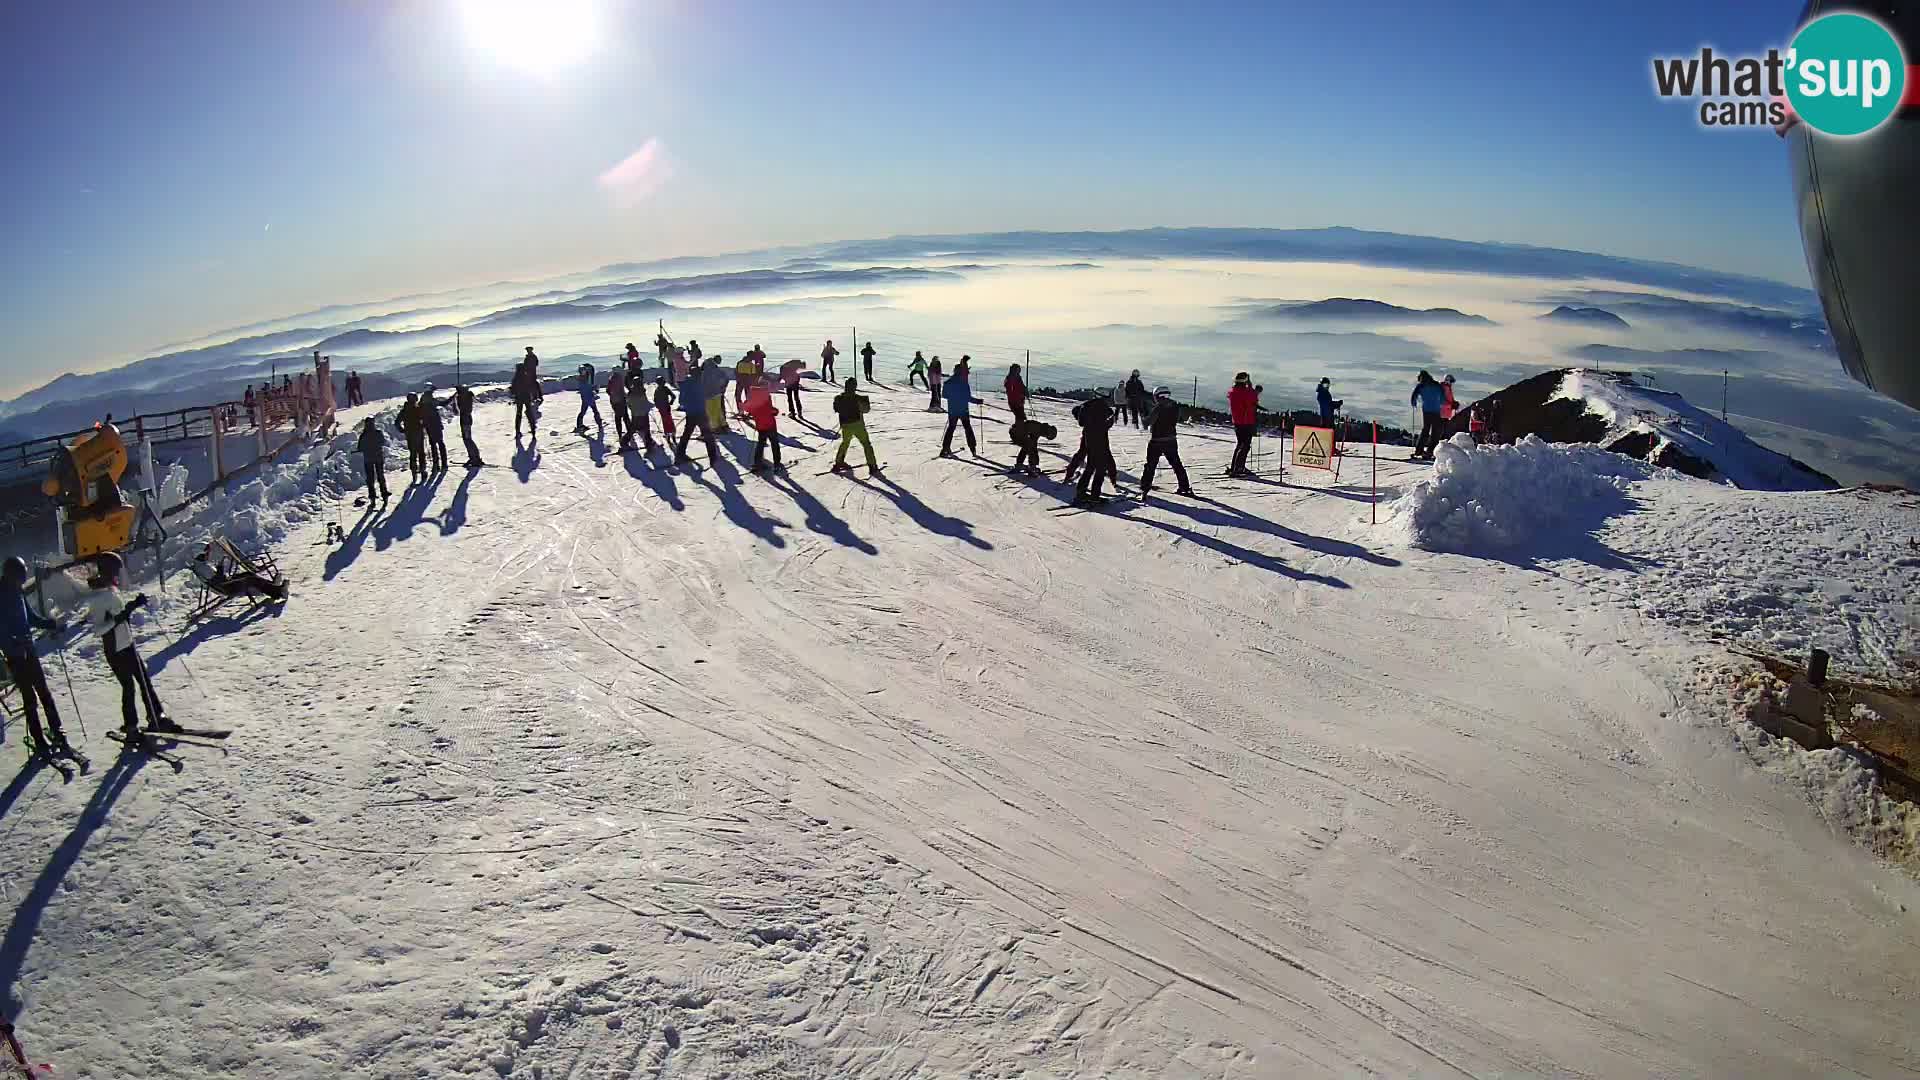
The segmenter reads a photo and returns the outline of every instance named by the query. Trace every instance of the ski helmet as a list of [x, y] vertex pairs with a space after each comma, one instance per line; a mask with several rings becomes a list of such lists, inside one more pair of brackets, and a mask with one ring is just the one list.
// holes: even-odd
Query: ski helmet
[[1170, 396], [1170, 391], [1169, 387], [1163, 385], [1155, 388], [1154, 395], [1157, 398]]
[[107, 551], [96, 556], [95, 565], [99, 578], [106, 581], [112, 581], [119, 578], [124, 568], [124, 562], [122, 558], [117, 552]]
[[4, 564], [0, 564], [0, 578], [17, 585], [25, 582], [28, 576], [28, 566], [24, 558], [16, 555], [6, 559]]

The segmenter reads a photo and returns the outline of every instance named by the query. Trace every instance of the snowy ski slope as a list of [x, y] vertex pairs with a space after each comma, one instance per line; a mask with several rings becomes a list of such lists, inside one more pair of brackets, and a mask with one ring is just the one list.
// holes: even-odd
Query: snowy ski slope
[[[144, 628], [160, 691], [183, 722], [238, 728], [228, 752], [183, 746], [184, 770], [108, 753], [116, 695], [96, 655], [71, 657], [96, 765], [68, 786], [42, 771], [0, 795], [6, 894], [0, 980], [30, 1052], [68, 1077], [720, 1077], [1909, 1076], [1920, 1070], [1920, 887], [1825, 822], [1800, 789], [1755, 768], [1719, 716], [1685, 696], [1688, 673], [1717, 647], [1621, 598], [1639, 586], [1672, 515], [1729, 508], [1750, 493], [1661, 474], [1589, 517], [1565, 516], [1497, 556], [1423, 551], [1388, 519], [1369, 527], [1364, 461], [1347, 462], [1344, 485], [1219, 482], [1231, 436], [1188, 428], [1182, 444], [1202, 497], [1067, 511], [1056, 482], [1009, 479], [1004, 428], [978, 422], [990, 460], [931, 460], [944, 417], [922, 412], [926, 394], [880, 389], [871, 422], [886, 478], [834, 478], [824, 430], [783, 420], [789, 472], [771, 481], [744, 476], [745, 438], [720, 467], [677, 472], [564, 433], [515, 454], [508, 406], [482, 407], [478, 438], [494, 468], [450, 475], [372, 517], [341, 504], [346, 545], [323, 545], [327, 512], [292, 515], [281, 554], [295, 593], [283, 614], [220, 616], [180, 637], [177, 607]], [[1055, 476], [1073, 447], [1064, 407], [1036, 403], [1063, 431], [1042, 457]], [[1395, 459], [1380, 466], [1392, 496], [1429, 472]], [[1114, 443], [1131, 483], [1144, 439], [1123, 428]], [[549, 400], [548, 428], [569, 426], [565, 396]], [[828, 394], [808, 393], [808, 416], [829, 422]]]

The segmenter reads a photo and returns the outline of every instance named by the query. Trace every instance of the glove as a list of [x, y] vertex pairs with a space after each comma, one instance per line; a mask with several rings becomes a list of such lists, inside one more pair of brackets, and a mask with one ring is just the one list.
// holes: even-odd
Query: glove
[[144, 592], [136, 595], [128, 606], [128, 610], [146, 607], [148, 601], [148, 597]]

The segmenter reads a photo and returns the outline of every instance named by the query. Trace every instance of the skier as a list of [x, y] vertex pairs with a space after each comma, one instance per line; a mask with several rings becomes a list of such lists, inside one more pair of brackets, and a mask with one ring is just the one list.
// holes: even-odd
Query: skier
[[640, 363], [641, 359], [640, 355], [634, 343], [630, 342], [625, 345], [624, 358], [630, 369]]
[[1143, 426], [1148, 419], [1149, 403], [1149, 396], [1139, 370], [1134, 369], [1125, 384], [1125, 402], [1130, 422], [1137, 426]]
[[920, 382], [923, 387], [927, 386], [927, 364], [920, 350], [916, 350], [912, 361], [909, 366], [909, 377], [908, 386], [911, 387], [916, 379]]
[[178, 731], [178, 727], [167, 717], [144, 664], [135, 647], [129, 622], [133, 612], [146, 605], [148, 597], [142, 592], [129, 601], [119, 593], [118, 586], [124, 571], [123, 561], [117, 553], [108, 552], [96, 557], [97, 575], [88, 582], [92, 592], [88, 595], [89, 625], [101, 635], [103, 650], [112, 671], [121, 686], [123, 733], [126, 745], [135, 746], [141, 734], [138, 705], [144, 705], [148, 732]]
[[1469, 422], [1468, 429], [1471, 436], [1476, 444], [1485, 444], [1487, 434], [1487, 424], [1483, 410], [1480, 405], [1474, 405], [1469, 408]]
[[1009, 473], [1019, 473], [1023, 471], [1030, 475], [1040, 475], [1038, 442], [1043, 438], [1050, 440], [1057, 438], [1057, 427], [1024, 417], [1009, 426], [1009, 438], [1020, 448], [1014, 464], [1009, 468]]
[[846, 461], [846, 455], [853, 440], [858, 439], [864, 450], [871, 475], [882, 470], [877, 462], [865, 421], [865, 415], [871, 408], [870, 398], [857, 393], [858, 381], [850, 376], [845, 382], [844, 392], [836, 396], [833, 403], [840, 426], [840, 446], [831, 472], [839, 472], [851, 470]]
[[703, 357], [703, 352], [696, 339], [690, 339], [686, 350], [691, 365], [697, 366], [700, 365]]
[[370, 506], [377, 494], [382, 501], [391, 498], [384, 478], [385, 466], [386, 437], [377, 425], [376, 417], [368, 417], [364, 422], [356, 449], [362, 455], [367, 483], [367, 498]]
[[1179, 455], [1177, 429], [1180, 417], [1180, 407], [1171, 397], [1169, 387], [1161, 386], [1155, 389], [1148, 418], [1149, 436], [1146, 460], [1141, 476], [1140, 486], [1143, 499], [1148, 494], [1157, 464], [1164, 457], [1174, 473], [1178, 484], [1176, 494], [1190, 496], [1194, 494], [1190, 486], [1187, 474]]
[[1082, 448], [1086, 455], [1086, 466], [1078, 482], [1073, 503], [1078, 506], [1102, 506], [1107, 501], [1101, 494], [1101, 485], [1116, 468], [1110, 449], [1109, 432], [1117, 418], [1105, 398], [1096, 398], [1082, 405], [1078, 416], [1082, 427]]
[[744, 356], [735, 366], [735, 409], [743, 411], [750, 390], [758, 385], [759, 381], [753, 360], [750, 353]]
[[970, 404], [984, 402], [972, 396], [969, 378], [969, 368], [964, 356], [962, 362], [956, 365], [953, 375], [946, 382], [943, 390], [948, 416], [948, 421], [939, 457], [952, 457], [951, 442], [957, 426], [963, 426], [970, 455], [979, 457], [975, 435], [970, 418]]
[[1444, 403], [1442, 409], [1442, 419], [1450, 422], [1458, 410], [1458, 406], [1455, 398], [1454, 389], [1455, 377], [1449, 373], [1442, 381], [1444, 392]]
[[731, 369], [722, 367], [723, 357], [718, 354], [708, 356], [701, 370], [706, 380], [708, 417], [709, 423], [716, 433], [731, 431], [728, 412], [725, 401], [728, 384], [731, 380]]
[[1027, 394], [1027, 389], [1022, 376], [1021, 365], [1013, 364], [1003, 384], [1009, 410], [1018, 422], [1026, 420], [1025, 405]]
[[684, 348], [674, 347], [671, 352], [671, 359], [670, 366], [672, 374], [672, 383], [677, 388], [682, 388], [692, 375], [694, 370], [689, 362], [687, 352]]
[[657, 351], [658, 359], [664, 368], [670, 357], [670, 351], [673, 347], [673, 342], [666, 334], [662, 325], [653, 342]]
[[820, 354], [822, 362], [821, 379], [830, 383], [834, 381], [834, 359], [840, 353], [829, 338], [822, 349]]
[[[1072, 417], [1083, 426], [1081, 442], [1063, 474], [1063, 482], [1070, 485], [1074, 483], [1075, 476], [1088, 461], [1090, 455], [1088, 441], [1084, 429], [1083, 413], [1088, 403], [1072, 408]], [[1107, 471], [1108, 478], [1116, 490], [1120, 487], [1117, 464], [1110, 453], [1107, 457], [1108, 466]], [[1101, 399], [1110, 417], [1109, 427], [1118, 417], [1118, 407], [1103, 395]]]
[[1418, 375], [1416, 384], [1409, 401], [1421, 408], [1423, 419], [1423, 427], [1417, 439], [1415, 448], [1409, 460], [1432, 462], [1434, 449], [1441, 436], [1446, 394], [1442, 384], [1435, 381], [1428, 371], [1422, 370]]
[[805, 363], [793, 359], [782, 366], [780, 378], [785, 388], [787, 403], [787, 414], [790, 419], [801, 420], [803, 416], [801, 397], [800, 375]]
[[1316, 392], [1316, 397], [1321, 419], [1324, 426], [1333, 427], [1335, 420], [1335, 415], [1344, 402], [1332, 398], [1330, 390], [1330, 379], [1324, 376], [1319, 382]]
[[409, 458], [409, 467], [412, 478], [411, 486], [419, 484], [426, 474], [425, 432], [421, 406], [417, 394], [409, 393], [404, 403], [396, 414], [395, 427], [406, 440]]
[[[0, 654], [4, 654], [5, 666], [18, 690], [27, 719], [29, 748], [39, 757], [74, 756], [63, 732], [58, 712], [32, 639], [32, 631], [37, 628], [55, 635], [62, 631], [58, 624], [33, 612], [27, 604], [25, 590], [29, 575], [27, 563], [20, 556], [12, 556], [0, 568]], [[41, 707], [45, 710], [45, 729], [40, 718]]]
[[609, 373], [606, 385], [606, 391], [610, 411], [613, 416], [617, 444], [624, 448], [632, 443], [628, 427], [627, 392], [625, 382], [625, 374], [621, 366], [614, 366]]
[[938, 412], [941, 408], [941, 396], [942, 368], [939, 356], [936, 354], [928, 365], [927, 372], [928, 387], [930, 391], [930, 399], [926, 412]]
[[680, 403], [685, 425], [678, 444], [674, 464], [679, 465], [691, 464], [685, 450], [696, 431], [700, 433], [707, 448], [709, 465], [717, 463], [719, 459], [716, 438], [708, 417], [707, 400], [708, 369], [702, 368], [690, 374], [680, 389]]
[[516, 368], [510, 384], [510, 393], [515, 409], [515, 426], [516, 440], [520, 435], [523, 418], [536, 438], [538, 433], [538, 418], [535, 406], [540, 396], [538, 382], [527, 362], [523, 360]]
[[196, 556], [189, 569], [209, 590], [223, 597], [245, 596], [251, 598], [255, 597], [283, 602], [289, 597], [289, 585], [284, 579], [275, 580], [251, 571], [234, 571], [223, 553], [219, 562], [214, 559], [215, 544], [209, 541]]
[[1237, 442], [1227, 474], [1234, 477], [1250, 477], [1254, 475], [1246, 464], [1258, 426], [1257, 410], [1263, 387], [1251, 384], [1250, 375], [1244, 371], [1236, 374], [1234, 386], [1228, 393], [1231, 420], [1234, 426]]
[[589, 364], [582, 364], [577, 373], [577, 388], [581, 402], [580, 409], [576, 419], [575, 433], [585, 435], [587, 430], [584, 420], [590, 410], [599, 430], [604, 433], [605, 424], [598, 407], [598, 393], [593, 366]]
[[863, 361], [863, 368], [865, 377], [870, 383], [874, 381], [873, 365], [876, 352], [870, 340], [867, 340], [860, 351]]
[[765, 452], [768, 446], [772, 447], [773, 465], [776, 470], [783, 470], [777, 425], [778, 411], [767, 388], [756, 383], [748, 392], [744, 410], [754, 423], [757, 435], [751, 470], [758, 475], [765, 470]]
[[433, 472], [444, 473], [449, 468], [444, 436], [443, 418], [439, 412], [443, 404], [435, 399], [435, 386], [428, 382], [424, 391], [421, 413], [422, 427], [428, 444], [430, 465]]
[[362, 379], [357, 372], [350, 372], [347, 381], [347, 394], [350, 407], [364, 404], [364, 391]]
[[538, 384], [538, 367], [539, 359], [534, 350], [531, 346], [526, 346], [522, 361], [535, 381], [536, 387]]
[[472, 435], [473, 413], [475, 397], [470, 387], [461, 383], [456, 385], [453, 400], [467, 457], [464, 467], [470, 469], [480, 468], [485, 464]]
[[674, 390], [668, 385], [666, 372], [662, 372], [656, 379], [653, 395], [653, 404], [661, 416], [663, 437], [670, 444], [675, 431], [671, 408], [675, 399]]
[[[621, 444], [623, 449], [633, 449], [637, 437], [649, 455], [657, 448], [651, 432], [651, 415], [653, 407], [649, 400], [643, 377], [629, 373], [623, 381], [626, 388], [626, 426], [624, 439]], [[666, 389], [662, 379], [660, 389]]]

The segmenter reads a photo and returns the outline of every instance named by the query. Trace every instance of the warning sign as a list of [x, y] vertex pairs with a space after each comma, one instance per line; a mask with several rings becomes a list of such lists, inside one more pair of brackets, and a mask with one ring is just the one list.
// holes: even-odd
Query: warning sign
[[1331, 470], [1335, 467], [1333, 462], [1334, 432], [1329, 428], [1299, 426], [1294, 429], [1294, 443], [1293, 462], [1296, 466]]

